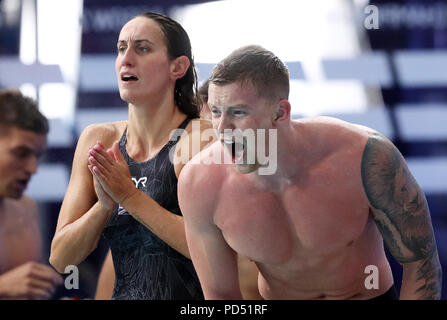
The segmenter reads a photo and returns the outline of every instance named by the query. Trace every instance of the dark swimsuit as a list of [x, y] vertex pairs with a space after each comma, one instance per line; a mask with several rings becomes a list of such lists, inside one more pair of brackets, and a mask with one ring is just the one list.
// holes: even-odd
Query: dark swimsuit
[[398, 300], [399, 298], [394, 283], [391, 288], [388, 291], [383, 294], [378, 296], [368, 300], [372, 301], [385, 301]]
[[[191, 261], [165, 243], [146, 227], [131, 216], [124, 208], [117, 206], [107, 223], [103, 233], [108, 242], [111, 249], [115, 271], [115, 283], [112, 299], [139, 300], [181, 300], [203, 299], [203, 295], [197, 275]], [[156, 156], [146, 162], [137, 162], [130, 158], [126, 150], [126, 128], [119, 142], [119, 148], [127, 162], [132, 178], [137, 187], [148, 195], [164, 208], [174, 214], [181, 215], [177, 197], [177, 180], [174, 169], [169, 157], [170, 149], [174, 147], [178, 141], [179, 135], [167, 143]], [[191, 119], [187, 118], [177, 129], [184, 129]]]

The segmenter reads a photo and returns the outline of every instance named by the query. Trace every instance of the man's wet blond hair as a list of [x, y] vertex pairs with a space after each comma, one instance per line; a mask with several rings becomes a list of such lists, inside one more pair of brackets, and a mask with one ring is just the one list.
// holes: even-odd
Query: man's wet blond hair
[[240, 81], [243, 84], [251, 83], [261, 97], [274, 101], [278, 101], [282, 99], [288, 99], [289, 93], [289, 71], [285, 65], [276, 55], [260, 46], [256, 45], [248, 45], [240, 48], [234, 51], [227, 57], [217, 64], [214, 68], [209, 81], [214, 84], [219, 85], [224, 85]]

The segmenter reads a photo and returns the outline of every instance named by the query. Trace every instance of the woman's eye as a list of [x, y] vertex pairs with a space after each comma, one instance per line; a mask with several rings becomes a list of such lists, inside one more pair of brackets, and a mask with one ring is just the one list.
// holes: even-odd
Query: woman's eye
[[121, 53], [125, 52], [126, 48], [127, 47], [121, 46], [117, 48], [117, 50], [120, 54]]

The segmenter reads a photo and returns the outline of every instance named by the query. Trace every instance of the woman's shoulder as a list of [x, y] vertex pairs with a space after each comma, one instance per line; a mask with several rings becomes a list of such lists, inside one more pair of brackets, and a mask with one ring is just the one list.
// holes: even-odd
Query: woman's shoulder
[[123, 133], [127, 126], [127, 121], [120, 121], [116, 122], [112, 122], [91, 124], [84, 128], [79, 138], [79, 143], [97, 144], [95, 143], [99, 141], [107, 147], [112, 146], [113, 142], [120, 139]]

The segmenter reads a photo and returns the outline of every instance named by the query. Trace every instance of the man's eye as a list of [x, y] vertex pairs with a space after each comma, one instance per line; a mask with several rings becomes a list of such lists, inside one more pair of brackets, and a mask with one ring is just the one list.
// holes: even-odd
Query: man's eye
[[211, 112], [213, 117], [217, 117], [220, 116], [220, 111], [215, 109], [212, 109]]
[[237, 110], [233, 112], [233, 115], [237, 117], [241, 117], [246, 115], [247, 113], [245, 111]]
[[149, 52], [149, 48], [145, 47], [138, 47], [138, 51], [141, 53], [145, 53]]
[[16, 150], [18, 151], [14, 151], [13, 154], [17, 159], [23, 159], [29, 156], [30, 152], [29, 152], [25, 150]]

